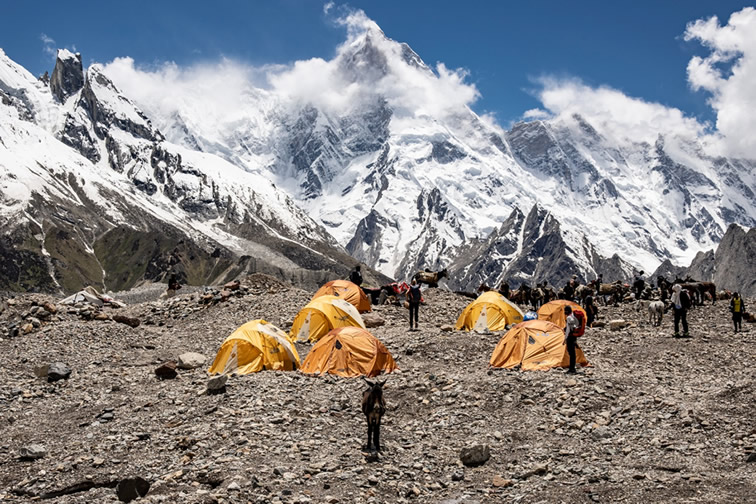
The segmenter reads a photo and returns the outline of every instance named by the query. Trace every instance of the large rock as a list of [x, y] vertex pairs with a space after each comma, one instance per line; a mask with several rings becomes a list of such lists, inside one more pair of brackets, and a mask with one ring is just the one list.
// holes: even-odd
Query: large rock
[[62, 362], [54, 362], [49, 365], [47, 373], [47, 378], [49, 382], [53, 382], [64, 379], [68, 379], [70, 377], [72, 370]]
[[385, 319], [378, 314], [373, 312], [362, 313], [363, 322], [365, 323], [366, 328], [370, 328], [379, 327], [385, 325]]
[[490, 459], [490, 447], [487, 445], [474, 445], [462, 449], [460, 453], [460, 459], [465, 466], [474, 467], [482, 465]]
[[42, 458], [46, 455], [46, 450], [44, 446], [39, 444], [33, 444], [28, 446], [22, 447], [19, 451], [19, 458], [23, 460], [34, 460]]
[[176, 378], [177, 374], [176, 367], [177, 369], [177, 363], [174, 361], [167, 361], [155, 369], [155, 375], [160, 379], [171, 379]]
[[228, 375], [219, 375], [208, 379], [207, 386], [205, 392], [207, 395], [221, 394], [226, 392], [226, 384], [228, 379]]
[[140, 497], [144, 497], [149, 491], [151, 485], [148, 481], [140, 477], [122, 479], [116, 486], [116, 492], [118, 499], [122, 502], [129, 502]]
[[137, 328], [140, 324], [140, 320], [138, 318], [125, 316], [126, 315], [116, 314], [111, 317], [114, 321], [125, 324], [133, 328]]
[[204, 365], [207, 360], [207, 357], [199, 353], [193, 352], [186, 352], [178, 356], [178, 368], [183, 369], [195, 369], [200, 367]]

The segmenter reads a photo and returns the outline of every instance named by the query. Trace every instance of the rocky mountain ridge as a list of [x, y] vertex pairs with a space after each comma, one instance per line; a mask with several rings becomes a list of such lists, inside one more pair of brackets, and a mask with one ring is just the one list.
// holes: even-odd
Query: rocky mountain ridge
[[[526, 213], [537, 204], [557, 218], [565, 242], [554, 256], [586, 247], [593, 249], [570, 261], [571, 272], [587, 278], [597, 274], [604, 258], [621, 257], [636, 269], [654, 270], [664, 260], [687, 265], [697, 251], [715, 246], [732, 222], [748, 227], [756, 226], [756, 161], [713, 156], [698, 139], [660, 133], [652, 142], [629, 131], [621, 134], [603, 129], [578, 113], [516, 124], [506, 132], [482, 119], [463, 103], [436, 110], [394, 96], [420, 82], [429, 87], [442, 85], [443, 70], [432, 71], [409, 46], [389, 39], [376, 25], [348, 38], [331, 61], [323, 62], [326, 72], [354, 96], [345, 107], [335, 108], [310, 100], [296, 100], [250, 85], [232, 121], [202, 122], [195, 109], [178, 104], [172, 113], [153, 107], [150, 111], [163, 130], [177, 133], [171, 140], [213, 152], [256, 173], [266, 173], [356, 258], [392, 277], [406, 278], [420, 268], [439, 269], [462, 261], [472, 244], [496, 232], [516, 208]], [[481, 265], [482, 269], [515, 271], [515, 257], [508, 265]], [[470, 258], [485, 263], [485, 256]]]
[[0, 52], [0, 189], [0, 203], [3, 261], [0, 267], [0, 288], [15, 290], [75, 290], [86, 284], [118, 291], [144, 280], [158, 280], [175, 271], [183, 281], [196, 284], [218, 282], [245, 272], [265, 272], [315, 286], [330, 278], [346, 276], [353, 261], [331, 236], [267, 178], [242, 170], [218, 157], [171, 144], [139, 108], [123, 95], [97, 64], [83, 72], [80, 56], [61, 49], [48, 87]]

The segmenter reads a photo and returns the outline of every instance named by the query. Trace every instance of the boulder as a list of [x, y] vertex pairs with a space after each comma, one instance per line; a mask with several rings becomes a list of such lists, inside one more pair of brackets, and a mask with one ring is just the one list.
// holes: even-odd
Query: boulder
[[54, 362], [49, 365], [47, 375], [48, 382], [53, 382], [64, 379], [68, 379], [70, 377], [72, 370], [65, 365], [64, 363], [60, 362]]
[[125, 324], [133, 328], [137, 328], [140, 324], [140, 320], [138, 318], [125, 316], [126, 315], [117, 314], [112, 316], [112, 320], [121, 323]]
[[208, 380], [205, 393], [209, 395], [221, 394], [226, 392], [226, 384], [228, 379], [228, 375], [220, 375], [213, 377]]
[[224, 290], [233, 291], [238, 290], [240, 287], [240, 283], [238, 280], [234, 280], [229, 282], [225, 284], [223, 288]]
[[22, 447], [19, 451], [19, 458], [22, 460], [34, 460], [42, 458], [46, 455], [46, 450], [44, 446], [39, 444], [33, 444], [28, 446]]
[[363, 313], [362, 316], [366, 328], [371, 328], [383, 326], [386, 322], [385, 319], [378, 314], [373, 312]]
[[54, 304], [50, 302], [46, 302], [43, 306], [44, 310], [53, 315], [57, 313], [57, 308]]
[[146, 480], [140, 477], [135, 477], [133, 478], [127, 478], [119, 481], [116, 487], [116, 494], [120, 502], [130, 502], [135, 499], [145, 496], [149, 491], [151, 484]]
[[200, 367], [204, 365], [207, 360], [205, 356], [199, 353], [193, 352], [186, 352], [178, 356], [178, 368], [183, 369], [195, 369]]
[[607, 327], [612, 331], [617, 331], [625, 328], [629, 326], [631, 324], [630, 323], [623, 319], [616, 319], [608, 322]]
[[464, 465], [470, 467], [474, 467], [482, 465], [490, 459], [490, 447], [487, 445], [472, 445], [462, 449], [459, 456]]
[[177, 369], [177, 363], [174, 361], [167, 361], [155, 369], [155, 375], [160, 379], [171, 379], [176, 378], [177, 374], [176, 367]]

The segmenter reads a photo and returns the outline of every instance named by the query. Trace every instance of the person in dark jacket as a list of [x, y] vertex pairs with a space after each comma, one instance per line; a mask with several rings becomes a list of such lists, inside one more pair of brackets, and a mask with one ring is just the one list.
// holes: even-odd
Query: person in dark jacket
[[418, 329], [418, 322], [419, 308], [422, 297], [420, 286], [414, 278], [407, 294], [407, 300], [409, 304], [410, 322], [410, 330]]
[[683, 337], [690, 337], [688, 330], [687, 316], [687, 312], [691, 305], [691, 300], [687, 290], [683, 290], [680, 284], [674, 284], [672, 288], [673, 292], [671, 297], [671, 301], [674, 312], [674, 337], [680, 337], [679, 330], [679, 325], [682, 321], [683, 331]]
[[350, 281], [358, 286], [361, 286], [363, 279], [361, 273], [361, 267], [360, 265], [356, 265], [354, 269], [350, 274], [349, 279]]
[[598, 311], [598, 309], [594, 302], [593, 296], [589, 295], [585, 297], [584, 303], [584, 307], [586, 312], [586, 326], [591, 327], [596, 318]]
[[730, 302], [730, 310], [732, 314], [732, 319], [734, 324], [734, 328], [735, 334], [742, 330], [742, 319], [746, 309], [745, 306], [744, 301], [738, 292], [735, 292]]
[[566, 319], [566, 323], [564, 331], [565, 333], [565, 344], [566, 344], [569, 357], [569, 367], [568, 374], [576, 374], [576, 355], [577, 337], [572, 333], [581, 325], [577, 319], [573, 314], [572, 308], [569, 306], [565, 306], [564, 311]]

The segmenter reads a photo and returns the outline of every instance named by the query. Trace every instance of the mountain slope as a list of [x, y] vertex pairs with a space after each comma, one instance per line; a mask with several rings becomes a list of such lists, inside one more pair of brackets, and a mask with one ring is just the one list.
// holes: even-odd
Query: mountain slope
[[[250, 84], [232, 118], [201, 122], [202, 110], [181, 101], [170, 114], [156, 107], [151, 113], [174, 142], [210, 151], [255, 173], [264, 173], [284, 189], [355, 257], [389, 276], [406, 277], [421, 268], [440, 268], [451, 264], [468, 245], [498, 230], [516, 208], [529, 209], [537, 204], [556, 218], [565, 237], [554, 257], [570, 249], [593, 248], [598, 257], [623, 257], [634, 266], [650, 272], [664, 260], [687, 264], [699, 249], [715, 246], [731, 222], [750, 227], [756, 224], [756, 161], [711, 156], [699, 139], [660, 134], [652, 143], [629, 132], [621, 134], [600, 131], [579, 114], [517, 124], [505, 132], [474, 114], [464, 101], [446, 103], [432, 93], [449, 85], [449, 72], [441, 67], [435, 73], [408, 46], [389, 39], [374, 25], [347, 39], [331, 61], [319, 63], [334, 87], [328, 92], [349, 97], [337, 105], [316, 98], [285, 95], [274, 88], [260, 89]], [[592, 253], [583, 255], [569, 266], [588, 278], [598, 272]]]
[[126, 288], [143, 279], [161, 279], [171, 267], [191, 283], [217, 282], [245, 271], [262, 271], [314, 285], [329, 277], [346, 275], [352, 261], [340, 245], [267, 178], [241, 169], [220, 158], [169, 143], [140, 110], [122, 95], [96, 64], [83, 75], [80, 57], [61, 50], [49, 85], [38, 81], [0, 52], [0, 205], [3, 257], [0, 288], [73, 290], [87, 284], [114, 289]]

